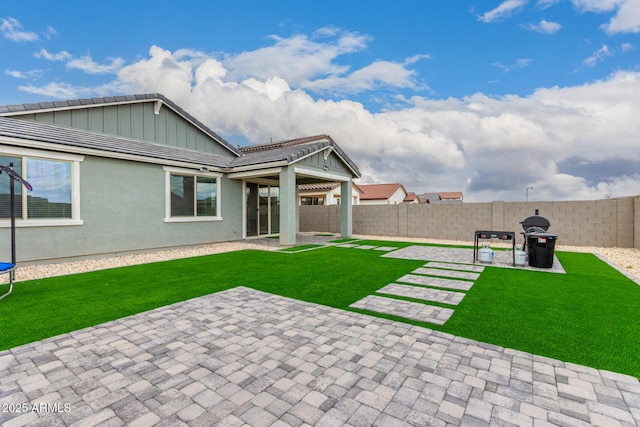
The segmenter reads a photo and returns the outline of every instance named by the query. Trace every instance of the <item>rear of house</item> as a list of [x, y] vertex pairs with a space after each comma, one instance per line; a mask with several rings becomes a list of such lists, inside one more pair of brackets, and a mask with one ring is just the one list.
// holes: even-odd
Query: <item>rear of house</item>
[[[0, 107], [0, 164], [10, 164], [31, 183], [34, 189], [31, 193], [16, 185], [18, 240], [18, 261], [29, 262], [176, 247], [242, 239], [256, 235], [279, 234], [282, 245], [294, 244], [297, 230], [297, 184], [328, 181], [351, 185], [351, 179], [360, 176], [357, 167], [328, 135], [293, 140], [287, 145], [269, 145], [253, 150], [239, 150], [161, 94], [139, 95]], [[4, 173], [0, 178], [0, 240], [9, 241], [9, 180]], [[0, 259], [8, 259], [8, 245], [0, 245]], [[350, 224], [345, 224], [344, 231], [350, 234]]]

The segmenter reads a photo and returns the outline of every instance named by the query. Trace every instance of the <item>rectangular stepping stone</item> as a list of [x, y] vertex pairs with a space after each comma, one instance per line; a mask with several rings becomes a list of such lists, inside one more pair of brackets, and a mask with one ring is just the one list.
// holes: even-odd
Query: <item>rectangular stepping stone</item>
[[473, 286], [473, 282], [460, 280], [440, 278], [428, 276], [423, 276], [411, 274], [408, 274], [395, 281], [427, 286], [450, 289], [467, 291]]
[[358, 246], [357, 244], [345, 243], [344, 244], [340, 244], [336, 246], [338, 247], [349, 248], [353, 248]]
[[484, 266], [465, 264], [454, 263], [438, 262], [428, 262], [425, 267], [437, 268], [457, 270], [475, 272], [480, 273], [484, 271]]
[[454, 311], [451, 309], [395, 299], [370, 295], [349, 306], [355, 308], [357, 308], [374, 312], [392, 315], [409, 319], [419, 321], [442, 325], [450, 318]]
[[372, 249], [376, 247], [377, 246], [369, 245], [360, 245], [355, 247], [358, 249]]
[[382, 246], [374, 249], [375, 250], [380, 251], [384, 251], [386, 252], [391, 251], [397, 249], [397, 247]]
[[403, 248], [383, 255], [385, 257], [406, 259], [430, 261], [454, 262], [467, 263], [473, 261], [474, 253], [473, 249], [427, 246], [420, 246], [416, 245]]
[[412, 272], [418, 274], [438, 276], [445, 277], [449, 277], [459, 279], [475, 280], [481, 275], [478, 273], [457, 271], [451, 270], [432, 268], [427, 268], [423, 267], [417, 269]]
[[428, 301], [432, 301], [446, 304], [457, 305], [461, 302], [465, 295], [464, 293], [415, 286], [398, 284], [389, 284], [375, 292], [389, 295], [393, 295], [413, 298]]

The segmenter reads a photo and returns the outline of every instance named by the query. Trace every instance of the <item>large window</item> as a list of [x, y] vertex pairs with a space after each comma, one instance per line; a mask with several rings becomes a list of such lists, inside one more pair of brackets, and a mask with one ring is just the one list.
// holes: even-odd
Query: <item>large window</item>
[[168, 167], [163, 168], [167, 174], [168, 184], [168, 200], [167, 213], [165, 221], [170, 222], [212, 220], [220, 219], [219, 182], [220, 175], [211, 173], [203, 174], [195, 174], [194, 171]]
[[[77, 156], [63, 156], [44, 153], [42, 158], [30, 155], [8, 155], [0, 154], [0, 163], [6, 166], [12, 163], [15, 171], [31, 184], [33, 191], [27, 191], [19, 182], [14, 182], [16, 219], [24, 221], [24, 225], [71, 225], [75, 222], [81, 224], [79, 217], [79, 168], [78, 164], [82, 159]], [[7, 174], [0, 174], [0, 221], [10, 219], [10, 180]], [[23, 150], [29, 154], [40, 154], [34, 150]], [[43, 157], [51, 155], [59, 158], [49, 158]]]

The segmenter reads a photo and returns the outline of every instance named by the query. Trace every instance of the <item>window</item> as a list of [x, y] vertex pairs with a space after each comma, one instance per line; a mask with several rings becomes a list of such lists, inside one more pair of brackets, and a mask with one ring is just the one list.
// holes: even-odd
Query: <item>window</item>
[[324, 205], [324, 197], [301, 197], [300, 200], [300, 204], [303, 205]]
[[[63, 155], [26, 149], [22, 150], [9, 147], [4, 150], [17, 152], [16, 154], [0, 153], [0, 163], [7, 165], [13, 162], [14, 170], [32, 185], [33, 191], [26, 191], [20, 183], [14, 182], [16, 219], [22, 222], [21, 226], [31, 226], [80, 225], [79, 192], [79, 162], [83, 160], [82, 156]], [[10, 219], [10, 178], [3, 173], [0, 177], [0, 221], [4, 226], [4, 221]], [[20, 155], [19, 150], [28, 155]]]
[[168, 183], [168, 197], [167, 212], [165, 222], [201, 221], [221, 219], [220, 215], [219, 194], [219, 179], [221, 175], [212, 173], [196, 174], [193, 170], [165, 167]]

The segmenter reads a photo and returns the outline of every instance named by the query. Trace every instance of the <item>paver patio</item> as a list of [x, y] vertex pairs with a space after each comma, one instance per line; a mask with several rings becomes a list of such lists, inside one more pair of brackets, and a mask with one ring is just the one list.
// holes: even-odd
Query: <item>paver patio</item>
[[458, 425], [637, 425], [640, 421], [640, 384], [636, 378], [490, 345], [415, 326], [304, 302], [239, 287], [0, 352], [0, 407], [32, 409], [36, 404], [47, 403], [60, 411], [0, 411], [0, 422], [3, 426], [38, 425], [188, 425], [352, 425], [435, 426]]

